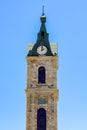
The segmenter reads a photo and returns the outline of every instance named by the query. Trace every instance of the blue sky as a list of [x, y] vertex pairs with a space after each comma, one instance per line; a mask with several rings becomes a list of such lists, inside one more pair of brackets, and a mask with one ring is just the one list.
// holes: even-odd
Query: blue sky
[[58, 86], [60, 91], [60, 95], [58, 107], [58, 124], [59, 130], [87, 130], [87, 1], [85, 0], [31, 0], [33, 1], [27, 0], [14, 0], [16, 1], [8, 0], [1, 0], [0, 3], [0, 130], [25, 130], [26, 126], [26, 94], [25, 96], [26, 80], [27, 70], [26, 57], [28, 50], [28, 44], [36, 41], [37, 36], [40, 26], [40, 18], [42, 11], [42, 5], [45, 4], [45, 12], [47, 19], [46, 25], [49, 36], [50, 42], [57, 42], [58, 44], [59, 65], [58, 78]]

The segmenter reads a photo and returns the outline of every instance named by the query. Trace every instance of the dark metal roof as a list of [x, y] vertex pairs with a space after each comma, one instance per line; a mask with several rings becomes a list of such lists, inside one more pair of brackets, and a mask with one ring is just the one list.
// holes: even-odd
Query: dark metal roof
[[40, 30], [37, 36], [37, 40], [33, 47], [31, 51], [29, 51], [27, 56], [38, 56], [39, 54], [37, 52], [37, 48], [40, 46], [46, 46], [48, 51], [47, 52], [45, 55], [48, 56], [52, 56], [53, 55], [51, 49], [49, 39], [49, 34], [47, 33], [45, 24], [46, 20], [46, 16], [44, 14], [44, 12], [40, 18], [41, 22], [41, 25]]

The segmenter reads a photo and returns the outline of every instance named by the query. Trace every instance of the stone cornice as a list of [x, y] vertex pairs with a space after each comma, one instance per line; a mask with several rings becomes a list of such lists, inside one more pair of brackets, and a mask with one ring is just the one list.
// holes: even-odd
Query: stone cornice
[[28, 60], [26, 61], [30, 60], [28, 61], [37, 60], [58, 60], [58, 56], [30, 56], [25, 58]]
[[29, 62], [40, 61], [45, 61], [43, 62], [47, 61], [50, 61], [51, 60], [56, 62], [56, 68], [58, 68], [58, 56], [28, 56], [30, 57], [26, 57], [27, 62], [31, 61]]

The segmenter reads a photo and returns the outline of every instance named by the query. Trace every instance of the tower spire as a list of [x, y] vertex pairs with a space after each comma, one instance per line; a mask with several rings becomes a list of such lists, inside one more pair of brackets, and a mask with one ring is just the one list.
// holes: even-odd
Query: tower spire
[[53, 54], [51, 50], [49, 39], [49, 34], [47, 33], [45, 24], [46, 22], [46, 16], [44, 14], [44, 4], [42, 7], [42, 14], [40, 18], [41, 22], [41, 25], [40, 30], [37, 36], [37, 40], [33, 47], [31, 51], [30, 50], [27, 56], [38, 56], [39, 55], [37, 51], [37, 48], [40, 46], [45, 46], [47, 49], [47, 51], [45, 55], [48, 56], [53, 56]]
[[44, 4], [42, 7], [42, 16], [44, 16]]

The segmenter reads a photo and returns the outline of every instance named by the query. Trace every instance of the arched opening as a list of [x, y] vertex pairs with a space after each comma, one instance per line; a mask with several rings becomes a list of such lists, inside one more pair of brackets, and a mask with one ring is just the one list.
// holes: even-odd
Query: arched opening
[[44, 67], [40, 67], [38, 70], [38, 82], [39, 84], [43, 84], [46, 83], [46, 75], [45, 72], [46, 74], [45, 70], [46, 71]]
[[42, 30], [41, 35], [44, 39], [44, 31], [43, 32]]
[[39, 110], [38, 108], [37, 115], [37, 130], [46, 130], [46, 110], [42, 108], [40, 108]]

